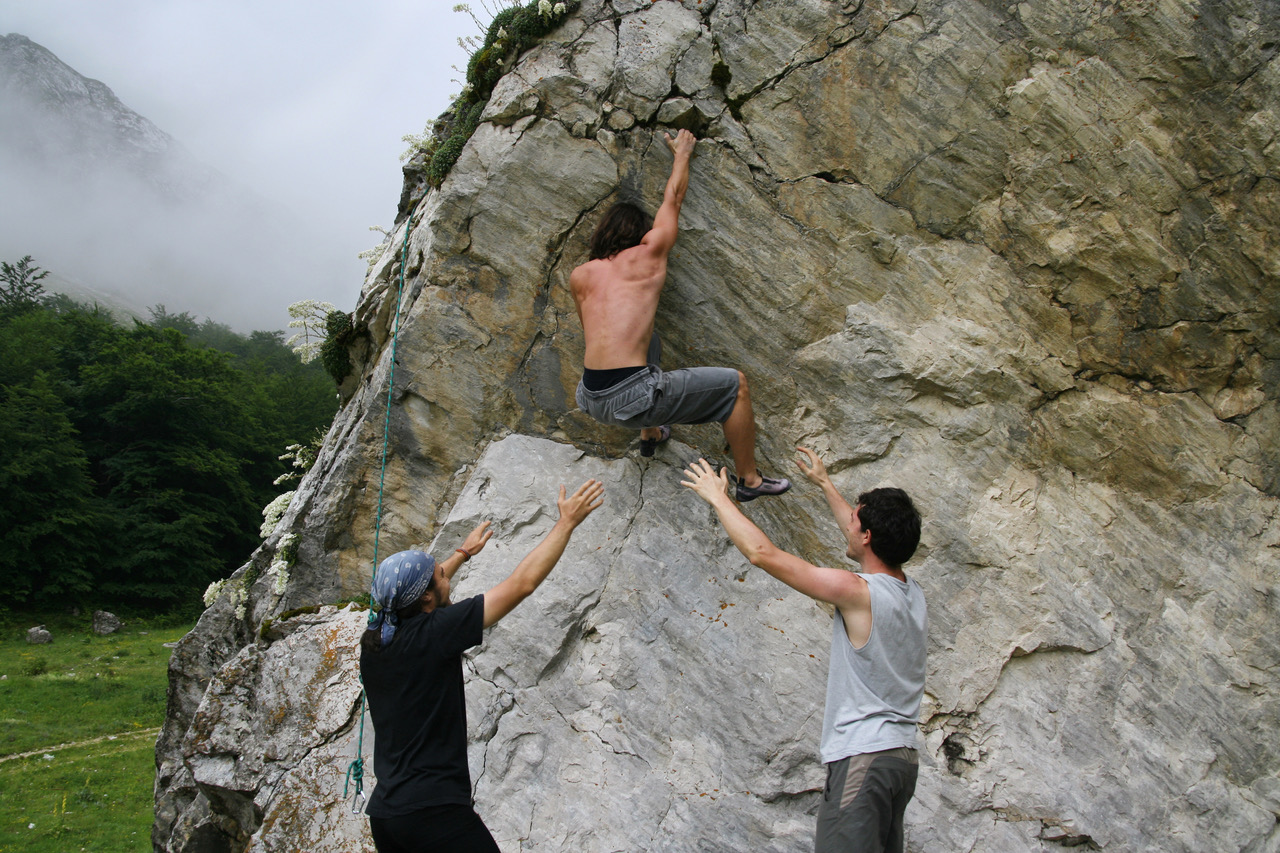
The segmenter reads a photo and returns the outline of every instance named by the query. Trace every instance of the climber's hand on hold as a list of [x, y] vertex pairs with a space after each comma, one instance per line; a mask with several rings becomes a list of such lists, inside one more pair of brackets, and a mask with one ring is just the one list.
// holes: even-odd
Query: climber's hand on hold
[[680, 129], [674, 138], [668, 133], [664, 133], [664, 140], [669, 148], [675, 156], [680, 156], [691, 157], [694, 151], [697, 141], [696, 137], [689, 131], [685, 129]]

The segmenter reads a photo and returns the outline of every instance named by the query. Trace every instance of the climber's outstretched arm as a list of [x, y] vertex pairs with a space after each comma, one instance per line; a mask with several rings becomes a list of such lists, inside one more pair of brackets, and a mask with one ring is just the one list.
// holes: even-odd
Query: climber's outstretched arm
[[641, 243], [652, 251], [664, 255], [670, 252], [678, 236], [678, 219], [689, 181], [689, 162], [697, 141], [693, 134], [682, 128], [674, 139], [668, 134], [664, 134], [664, 140], [673, 153], [672, 171], [665, 188], [663, 202], [655, 215], [652, 229], [642, 238]]

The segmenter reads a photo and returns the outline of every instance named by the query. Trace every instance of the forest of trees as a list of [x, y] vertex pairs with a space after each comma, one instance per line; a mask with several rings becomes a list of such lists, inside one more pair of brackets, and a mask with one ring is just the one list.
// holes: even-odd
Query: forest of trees
[[257, 544], [262, 508], [284, 489], [273, 482], [290, 467], [279, 458], [288, 445], [310, 443], [328, 427], [338, 407], [333, 382], [318, 364], [303, 364], [285, 342], [283, 332], [257, 331], [245, 336], [215, 322], [153, 308], [149, 322], [117, 323], [105, 310], [44, 293], [40, 281], [45, 274], [26, 257], [17, 264], [4, 263], [0, 284], [0, 608], [34, 610], [77, 606], [167, 610], [196, 607], [206, 586], [240, 566]]

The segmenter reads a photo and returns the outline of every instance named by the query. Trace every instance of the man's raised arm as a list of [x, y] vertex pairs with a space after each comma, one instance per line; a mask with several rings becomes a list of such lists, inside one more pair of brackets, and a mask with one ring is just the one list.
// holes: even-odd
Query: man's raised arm
[[560, 486], [558, 504], [559, 518], [546, 536], [518, 565], [509, 577], [484, 594], [483, 626], [487, 628], [498, 622], [528, 596], [544, 581], [563, 553], [576, 527], [592, 512], [602, 504], [603, 486], [601, 482], [591, 479], [578, 488], [571, 496], [566, 497], [565, 486]]
[[866, 582], [856, 574], [837, 569], [817, 566], [776, 546], [741, 510], [728, 496], [728, 477], [726, 468], [717, 475], [712, 466], [702, 458], [684, 470], [686, 479], [681, 482], [710, 505], [733, 543], [751, 563], [796, 590], [812, 598], [833, 604], [847, 612], [869, 611], [869, 592]]
[[691, 132], [681, 128], [674, 139], [664, 132], [664, 139], [673, 154], [672, 171], [665, 188], [663, 201], [654, 218], [652, 229], [642, 238], [641, 243], [656, 252], [668, 253], [675, 243], [678, 233], [678, 221], [680, 210], [689, 184], [689, 163], [697, 140]]
[[446, 579], [451, 579], [464, 562], [474, 556], [482, 550], [494, 533], [490, 527], [491, 521], [484, 521], [469, 533], [461, 546], [455, 549], [454, 553], [440, 562], [440, 567]]
[[821, 488], [836, 521], [843, 533], [848, 537], [852, 525], [853, 508], [838, 491], [831, 480], [821, 460], [815, 452], [805, 447], [796, 447], [807, 459], [809, 463], [796, 459], [796, 466], [808, 480]]

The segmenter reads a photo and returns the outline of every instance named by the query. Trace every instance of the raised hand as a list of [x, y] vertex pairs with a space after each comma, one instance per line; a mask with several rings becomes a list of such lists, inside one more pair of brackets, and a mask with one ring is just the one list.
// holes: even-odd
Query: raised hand
[[491, 522], [486, 520], [479, 525], [469, 533], [461, 547], [469, 556], [474, 556], [482, 550], [494, 533], [490, 528]]
[[575, 527], [603, 503], [604, 486], [602, 482], [590, 479], [584, 483], [571, 495], [566, 497], [566, 487], [562, 484], [559, 489], [559, 497], [557, 502], [560, 519], [566, 521]]
[[799, 459], [795, 460], [797, 467], [810, 482], [821, 487], [829, 482], [829, 476], [822, 461], [814, 451], [805, 447], [796, 447], [797, 451], [807, 457], [807, 463]]
[[689, 488], [707, 503], [711, 504], [720, 496], [727, 496], [729, 483], [728, 478], [727, 468], [722, 468], [718, 476], [713, 467], [704, 459], [700, 458], [696, 463], [692, 463], [684, 472], [686, 479], [680, 483]]

